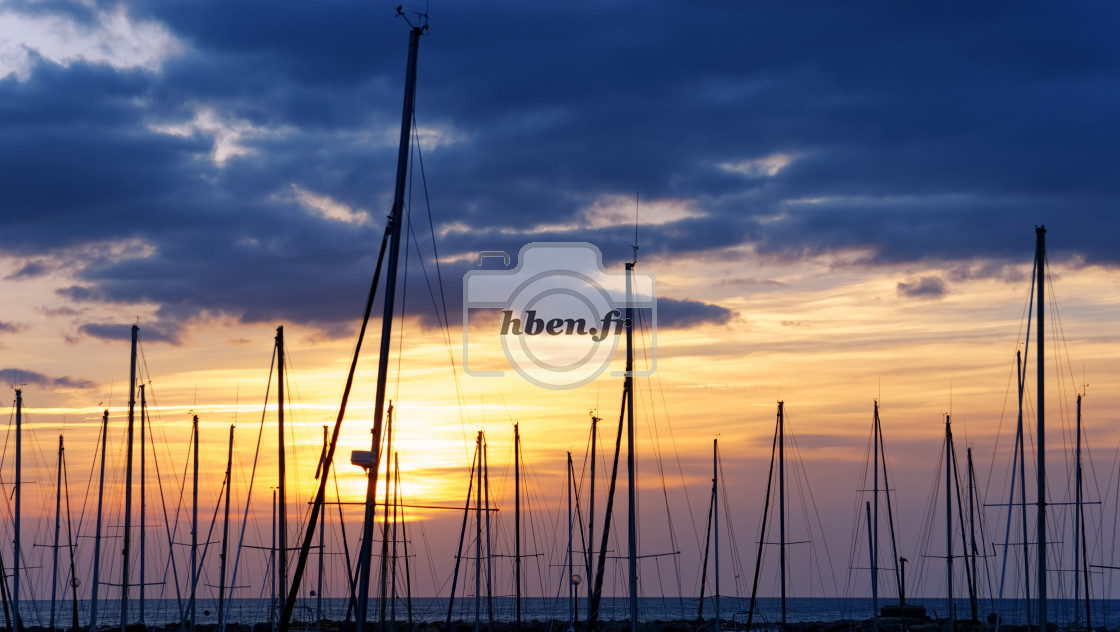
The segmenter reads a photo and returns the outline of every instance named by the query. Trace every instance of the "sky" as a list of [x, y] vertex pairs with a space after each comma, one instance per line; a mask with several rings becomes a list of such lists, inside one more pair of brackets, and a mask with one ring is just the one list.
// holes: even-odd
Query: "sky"
[[[868, 596], [863, 480], [874, 400], [881, 404], [900, 551], [915, 562], [914, 594], [942, 596], [944, 581], [944, 542], [926, 533], [946, 414], [951, 412], [959, 459], [971, 447], [986, 504], [1006, 503], [1016, 413], [1014, 353], [1024, 348], [1036, 225], [1047, 227], [1048, 265], [1047, 417], [1051, 503], [1070, 498], [1075, 393], [1085, 392], [1094, 564], [1115, 565], [1116, 395], [1120, 269], [1117, 163], [1120, 55], [1113, 4], [721, 2], [406, 2], [399, 18], [390, 4], [344, 0], [268, 3], [5, 0], [0, 15], [0, 377], [23, 392], [29, 442], [27, 521], [46, 526], [53, 517], [57, 437], [64, 434], [75, 522], [90, 530], [101, 410], [110, 409], [107, 501], [121, 514], [130, 326], [138, 323], [160, 481], [183, 493], [192, 416], [200, 416], [203, 515], [213, 511], [224, 476], [229, 424], [236, 422], [233, 500], [244, 509], [259, 433], [261, 447], [245, 542], [266, 545], [276, 467], [275, 388], [266, 396], [276, 326], [284, 325], [288, 355], [293, 516], [305, 516], [325, 424], [334, 422], [392, 198], [410, 22], [430, 24], [420, 43], [408, 214], [389, 373], [404, 496], [416, 504], [462, 506], [476, 431], [487, 431], [503, 552], [510, 544], [512, 423], [519, 422], [544, 536], [534, 594], [559, 595], [566, 451], [585, 477], [590, 410], [602, 417], [596, 492], [602, 503], [623, 385], [609, 371], [572, 390], [546, 390], [509, 371], [498, 379], [463, 371], [463, 278], [484, 250], [516, 254], [530, 242], [588, 242], [601, 249], [604, 267], [617, 276], [637, 250], [637, 270], [657, 277], [656, 372], [638, 380], [636, 399], [642, 552], [681, 554], [642, 563], [643, 595], [698, 595], [714, 438], [719, 438], [731, 525], [743, 566], [723, 565], [723, 593], [752, 574], [777, 404], [782, 399], [803, 468], [806, 534], [790, 581], [796, 595]], [[380, 319], [376, 308], [335, 459], [343, 501], [362, 499], [365, 478], [347, 459], [351, 450], [369, 450]], [[408, 517], [429, 560], [414, 582], [420, 595], [445, 594], [460, 517], [455, 511], [417, 510]], [[242, 571], [257, 592], [266, 584], [259, 554]], [[638, 364], [647, 368], [654, 340], [648, 327], [639, 334]], [[3, 455], [4, 484], [15, 479], [11, 428]], [[1069, 512], [1062, 506], [1051, 529], [1069, 539]], [[1006, 511], [989, 506], [990, 532], [1005, 528]], [[345, 506], [352, 549], [360, 510]], [[612, 568], [607, 591], [624, 595], [624, 578]], [[479, 356], [489, 367], [503, 360], [493, 344]], [[1032, 334], [1026, 395], [1034, 398]], [[1108, 570], [1093, 585], [1112, 595]], [[1054, 552], [1056, 566], [1072, 565], [1071, 553]], [[771, 549], [764, 575], [777, 576]]]

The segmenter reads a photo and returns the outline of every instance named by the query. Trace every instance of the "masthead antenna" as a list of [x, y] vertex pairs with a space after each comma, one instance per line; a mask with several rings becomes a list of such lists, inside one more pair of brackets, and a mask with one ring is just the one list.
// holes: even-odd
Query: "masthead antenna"
[[634, 243], [632, 244], [633, 254], [633, 259], [632, 263], [636, 265], [637, 259], [637, 253], [639, 248], [638, 243], [639, 210], [640, 206], [640, 192], [636, 192], [635, 203], [635, 223], [634, 230], [635, 234]]
[[418, 26], [408, 19], [407, 15], [403, 9], [403, 5], [398, 5], [396, 8], [396, 15], [404, 19], [404, 20], [411, 28], [420, 30], [422, 32], [427, 32], [428, 30], [429, 17], [427, 12], [414, 12], [418, 20], [419, 26]]

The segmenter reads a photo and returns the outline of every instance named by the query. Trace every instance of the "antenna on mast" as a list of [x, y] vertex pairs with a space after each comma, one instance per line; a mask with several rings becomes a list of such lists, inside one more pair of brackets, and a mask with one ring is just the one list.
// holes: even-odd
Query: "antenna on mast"
[[633, 254], [633, 259], [632, 263], [636, 264], [637, 261], [638, 241], [639, 211], [640, 203], [640, 192], [636, 192], [635, 203], [635, 234], [634, 243], [632, 244]]
[[399, 5], [396, 9], [396, 15], [404, 19], [405, 21], [411, 28], [420, 30], [422, 32], [428, 32], [428, 27], [429, 17], [427, 12], [414, 12], [420, 22], [420, 26], [413, 24], [408, 18], [403, 9], [403, 5]]

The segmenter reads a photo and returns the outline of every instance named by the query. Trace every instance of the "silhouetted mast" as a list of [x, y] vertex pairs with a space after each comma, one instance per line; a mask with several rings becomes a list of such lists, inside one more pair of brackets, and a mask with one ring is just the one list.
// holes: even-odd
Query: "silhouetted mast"
[[95, 537], [92, 584], [91, 589], [90, 623], [88, 629], [92, 632], [97, 630], [98, 599], [101, 538], [105, 468], [108, 418], [109, 411], [105, 410], [103, 414], [101, 437], [101, 452], [98, 494], [97, 517], [95, 531]]
[[278, 563], [276, 569], [279, 581], [278, 608], [282, 612], [287, 594], [288, 576], [287, 568], [286, 489], [286, 460], [284, 414], [285, 398], [285, 382], [284, 371], [285, 363], [283, 326], [278, 326], [275, 339], [277, 356], [278, 402], [278, 519]]
[[595, 491], [597, 427], [599, 418], [592, 412], [591, 419], [590, 477], [589, 484], [589, 509], [587, 543], [586, 551], [588, 615], [590, 620], [590, 613], [593, 590], [594, 537]]
[[198, 481], [199, 461], [199, 441], [198, 416], [194, 414], [192, 424], [193, 442], [194, 446], [193, 461], [192, 508], [191, 553], [190, 616], [190, 624], [189, 628], [192, 632], [196, 631], [196, 615], [197, 607], [196, 592], [199, 574], [198, 569]]
[[950, 414], [945, 414], [945, 459], [946, 477], [945, 481], [946, 487], [946, 539], [947, 550], [946, 554], [947, 568], [947, 606], [950, 632], [954, 629], [955, 616], [953, 605], [953, 555], [952, 532], [952, 459], [952, 447], [951, 421]]
[[22, 627], [20, 611], [20, 570], [21, 548], [21, 512], [22, 480], [22, 389], [15, 389], [16, 398], [15, 465], [14, 509], [13, 576], [13, 593], [12, 597], [13, 611], [13, 629], [18, 632]]
[[49, 619], [49, 630], [55, 631], [55, 618], [58, 576], [58, 555], [60, 531], [61, 495], [63, 452], [63, 436], [59, 435], [58, 462], [56, 484], [56, 503], [54, 535], [52, 557], [51, 609]]
[[139, 388], [141, 406], [140, 419], [140, 515], [139, 538], [139, 621], [143, 626], [145, 623], [145, 586], [146, 576], [145, 572], [146, 514], [146, 422], [147, 424], [145, 385], [140, 383]]
[[229, 435], [227, 454], [227, 464], [224, 487], [225, 491], [223, 529], [220, 558], [220, 571], [218, 605], [219, 632], [225, 632], [224, 619], [224, 609], [226, 585], [230, 504], [232, 481], [232, 455], [235, 427], [231, 423]]
[[123, 542], [122, 548], [121, 603], [120, 628], [122, 632], [126, 632], [127, 626], [127, 616], [131, 538], [132, 490], [133, 455], [133, 446], [135, 419], [135, 411], [137, 348], [139, 327], [134, 324], [131, 328], [130, 377], [129, 405], [126, 446], [125, 500]]
[[1036, 346], [1037, 380], [1037, 450], [1038, 473], [1037, 484], [1038, 489], [1037, 534], [1038, 543], [1036, 547], [1038, 574], [1038, 611], [1039, 629], [1046, 630], [1048, 625], [1047, 601], [1046, 526], [1045, 443], [1045, 399], [1044, 326], [1045, 316], [1044, 305], [1046, 256], [1045, 247], [1045, 227], [1039, 225], [1036, 229], [1037, 309], [1037, 339]]
[[627, 302], [625, 319], [626, 323], [626, 388], [630, 395], [627, 410], [628, 484], [628, 552], [630, 632], [637, 632], [638, 610], [637, 540], [636, 529], [636, 488], [633, 391], [634, 387], [633, 341], [634, 316], [632, 302], [632, 274], [635, 263], [629, 261], [626, 265], [626, 290]]
[[516, 632], [520, 632], [521, 628], [521, 524], [520, 501], [520, 443], [519, 426], [515, 422], [514, 430], [515, 490], [515, 564], [516, 620]]
[[778, 401], [778, 437], [779, 495], [779, 525], [780, 534], [779, 538], [782, 627], [784, 631], [787, 627], [787, 588], [786, 533], [785, 469], [784, 464], [784, 401]]
[[368, 476], [363, 527], [363, 537], [359, 562], [359, 572], [357, 632], [364, 632], [368, 603], [376, 495], [376, 485], [380, 460], [380, 447], [393, 318], [404, 208], [411, 126], [414, 107], [416, 70], [419, 38], [423, 31], [423, 27], [413, 27], [410, 32], [409, 47], [393, 207], [390, 216], [391, 228], [388, 265], [386, 271], [385, 300], [382, 321], [382, 330], [378, 366], [378, 376], [375, 396], [372, 447], [375, 462], [367, 470]]

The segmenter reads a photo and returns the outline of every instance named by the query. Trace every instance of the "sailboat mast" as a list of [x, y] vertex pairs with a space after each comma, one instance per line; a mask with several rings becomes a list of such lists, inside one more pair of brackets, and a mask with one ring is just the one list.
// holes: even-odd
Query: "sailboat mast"
[[1045, 226], [1038, 226], [1036, 230], [1037, 247], [1036, 251], [1037, 331], [1036, 353], [1037, 375], [1037, 461], [1038, 465], [1037, 482], [1037, 541], [1038, 601], [1038, 618], [1040, 629], [1045, 630], [1048, 624], [1047, 602], [1046, 523], [1045, 444], [1045, 373], [1044, 352], [1045, 348], [1044, 333], [1045, 312], [1044, 307], [1046, 255], [1045, 246]]
[[359, 575], [357, 625], [356, 632], [364, 632], [367, 614], [376, 500], [376, 486], [380, 457], [380, 444], [391, 343], [392, 322], [394, 314], [396, 289], [408, 164], [411, 124], [414, 107], [416, 70], [419, 38], [423, 31], [422, 27], [413, 27], [410, 32], [408, 57], [393, 207], [390, 216], [391, 230], [388, 266], [386, 270], [385, 302], [382, 318], [382, 327], [378, 365], [378, 376], [375, 396], [372, 447], [375, 462], [368, 470], [362, 545], [359, 561]]
[[131, 328], [130, 379], [129, 406], [126, 445], [125, 500], [121, 579], [121, 603], [120, 628], [122, 632], [126, 632], [127, 626], [127, 616], [131, 538], [132, 489], [134, 427], [135, 423], [137, 345], [139, 328], [134, 324]]
[[978, 613], [977, 593], [979, 592], [978, 580], [977, 557], [978, 552], [975, 531], [976, 522], [975, 511], [975, 498], [976, 484], [973, 465], [972, 448], [968, 447], [966, 451], [967, 455], [968, 503], [969, 513], [970, 547], [968, 554], [971, 562], [970, 566], [972, 590], [970, 595], [971, 599], [971, 610], [973, 621], [977, 621]]
[[514, 426], [515, 494], [515, 571], [516, 615], [516, 632], [521, 632], [521, 518], [520, 495], [520, 443], [519, 426], [516, 422]]
[[140, 509], [139, 540], [139, 622], [141, 626], [145, 624], [145, 590], [146, 576], [145, 572], [146, 514], [146, 424], [147, 420], [146, 411], [146, 405], [145, 384], [139, 384], [140, 400]]
[[871, 574], [871, 583], [873, 599], [873, 614], [872, 618], [874, 631], [878, 632], [879, 628], [878, 591], [877, 576], [875, 564], [875, 549], [873, 531], [873, 522], [871, 505], [871, 501], [865, 501], [865, 508], [869, 541], [868, 545]]
[[1081, 569], [1075, 568], [1075, 575], [1080, 570], [1084, 575], [1085, 610], [1086, 620], [1086, 629], [1091, 629], [1090, 591], [1087, 549], [1087, 543], [1085, 535], [1085, 516], [1083, 494], [1083, 475], [1081, 449], [1082, 421], [1081, 413], [1083, 393], [1077, 395], [1077, 496], [1076, 500], [1078, 513], [1078, 523], [1074, 531], [1080, 536], [1081, 550]]
[[572, 506], [572, 462], [571, 453], [569, 450], [566, 454], [566, 479], [568, 535], [567, 560], [567, 580], [569, 613], [569, 630], [574, 630], [575, 594], [575, 587], [572, 581], [573, 567], [573, 529]]
[[1080, 542], [1082, 519], [1082, 506], [1081, 433], [1081, 394], [1078, 392], [1076, 402], [1076, 414], [1075, 475], [1074, 522], [1073, 536], [1074, 542], [1074, 580], [1075, 622], [1080, 623], [1080, 608], [1076, 605], [1080, 600], [1080, 567], [1081, 563], [1080, 550]]
[[492, 591], [492, 560], [490, 515], [488, 455], [488, 445], [483, 434], [482, 448], [483, 452], [483, 470], [484, 482], [482, 490], [484, 496], [485, 512], [486, 580], [486, 588], [488, 623], [488, 629], [493, 631], [494, 625]]
[[481, 626], [480, 620], [481, 614], [481, 587], [482, 541], [482, 504], [483, 467], [482, 450], [483, 432], [479, 431], [476, 438], [476, 449], [478, 462], [477, 475], [477, 486], [475, 493], [476, 532], [475, 563], [475, 632], [480, 632]]
[[225, 490], [223, 530], [220, 559], [220, 571], [218, 605], [219, 632], [224, 632], [224, 609], [226, 585], [228, 548], [229, 520], [230, 512], [230, 500], [232, 484], [232, 455], [235, 425], [231, 424], [229, 434], [227, 453], [227, 466], [225, 474]]
[[14, 512], [13, 573], [13, 592], [12, 596], [13, 612], [13, 629], [18, 632], [21, 628], [20, 603], [19, 597], [20, 591], [21, 531], [22, 463], [22, 389], [15, 389], [16, 398], [15, 465]]
[[[389, 499], [391, 480], [391, 466], [390, 459], [386, 459], [386, 474], [384, 492], [384, 507], [381, 544], [381, 552], [379, 594], [379, 628], [384, 631], [386, 618], [389, 546], [390, 505]], [[385, 434], [385, 443], [384, 454], [392, 455], [393, 423], [393, 403], [390, 399], [388, 406], [387, 424]]]
[[194, 448], [193, 459], [192, 512], [191, 549], [190, 625], [190, 631], [194, 632], [197, 626], [196, 615], [197, 607], [196, 592], [198, 580], [198, 486], [199, 460], [199, 442], [198, 415], [193, 415], [192, 427]]
[[54, 540], [52, 550], [52, 559], [51, 608], [49, 618], [49, 630], [55, 631], [55, 618], [58, 576], [58, 556], [60, 529], [62, 467], [63, 449], [63, 437], [60, 433], [59, 439], [58, 462], [56, 484], [56, 503], [54, 535]]
[[721, 623], [720, 598], [719, 554], [718, 499], [718, 439], [713, 439], [713, 498], [712, 502], [713, 510], [713, 530], [715, 554], [714, 565], [715, 576], [714, 585], [715, 592], [714, 595], [715, 625], [716, 632], [720, 631]]
[[873, 481], [872, 514], [869, 519], [871, 525], [870, 542], [871, 551], [870, 558], [873, 601], [873, 614], [876, 630], [878, 627], [879, 606], [878, 601], [878, 541], [879, 507], [878, 499], [879, 489], [879, 462], [880, 458], [878, 437], [880, 430], [879, 426], [878, 401], [874, 401], [873, 454]]
[[279, 588], [277, 608], [282, 612], [284, 611], [284, 601], [287, 596], [288, 574], [287, 563], [286, 474], [285, 426], [284, 421], [285, 393], [285, 376], [284, 372], [285, 364], [283, 326], [278, 326], [276, 332], [277, 377], [278, 383], [277, 393], [278, 399], [278, 550], [278, 561], [277, 568]]
[[951, 459], [952, 449], [951, 419], [949, 414], [945, 414], [945, 460], [946, 476], [945, 480], [946, 488], [946, 541], [947, 549], [946, 553], [947, 569], [947, 609], [949, 620], [949, 631], [953, 630], [955, 618], [953, 608], [953, 556], [952, 533], [952, 463]]
[[590, 621], [591, 604], [593, 593], [594, 533], [596, 461], [597, 427], [599, 418], [592, 412], [591, 420], [590, 478], [589, 483], [589, 505], [586, 564], [588, 615]]
[[784, 444], [784, 401], [778, 401], [778, 439], [779, 491], [779, 531], [780, 573], [782, 625], [784, 631], [787, 626], [787, 579], [786, 542], [786, 512], [785, 489]]
[[637, 542], [636, 527], [636, 484], [635, 461], [634, 420], [633, 340], [634, 318], [632, 303], [632, 278], [634, 263], [629, 261], [626, 265], [626, 288], [627, 302], [625, 319], [626, 325], [626, 390], [629, 395], [627, 408], [628, 486], [628, 552], [630, 632], [637, 632], [638, 610]]
[[108, 420], [109, 411], [106, 409], [103, 413], [101, 436], [101, 452], [98, 494], [97, 517], [95, 531], [94, 558], [93, 564], [89, 631], [94, 632], [97, 628], [98, 598], [100, 559], [101, 532], [102, 526], [103, 501]]
[[[323, 619], [322, 597], [323, 589], [325, 542], [325, 510], [318, 515], [320, 520], [318, 538], [319, 542], [316, 602], [316, 630], [321, 630]], [[327, 477], [326, 461], [329, 448], [328, 426], [323, 424], [323, 444], [319, 475]]]
[[[386, 474], [384, 492], [384, 505], [380, 570], [379, 601], [380, 610], [379, 625], [381, 630], [385, 629], [387, 600], [389, 545], [390, 503], [389, 499], [391, 480], [391, 465], [390, 460], [386, 458]], [[390, 399], [388, 406], [384, 453], [390, 456], [393, 452], [393, 403]]]
[[271, 576], [272, 601], [269, 608], [269, 628], [272, 629], [276, 611], [275, 605], [277, 602], [277, 583], [278, 579], [275, 570], [277, 560], [276, 556], [277, 542], [277, 490], [274, 489], [272, 496], [272, 516], [271, 535], [270, 562], [273, 568]]

